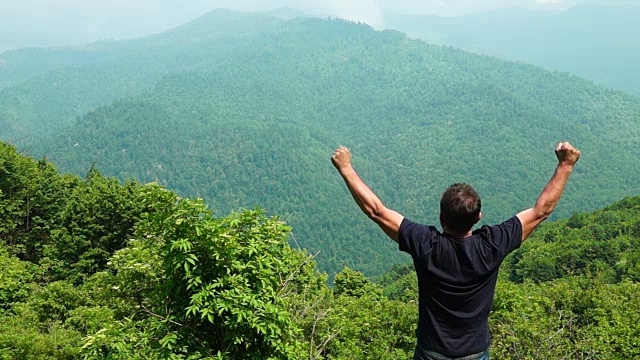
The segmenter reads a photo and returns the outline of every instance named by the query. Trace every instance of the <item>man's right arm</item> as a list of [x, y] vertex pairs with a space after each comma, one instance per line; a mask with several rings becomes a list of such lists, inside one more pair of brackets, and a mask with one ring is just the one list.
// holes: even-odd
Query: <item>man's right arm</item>
[[555, 208], [561, 197], [566, 184], [575, 164], [579, 159], [581, 154], [569, 142], [564, 142], [557, 145], [555, 151], [558, 160], [558, 164], [554, 174], [538, 198], [534, 207], [521, 212], [517, 216], [522, 225], [522, 242], [526, 239], [541, 222], [548, 218]]

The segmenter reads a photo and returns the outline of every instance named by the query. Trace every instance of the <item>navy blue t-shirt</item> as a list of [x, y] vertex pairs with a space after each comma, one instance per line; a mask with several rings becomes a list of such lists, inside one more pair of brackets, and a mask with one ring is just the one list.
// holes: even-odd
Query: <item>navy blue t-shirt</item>
[[522, 239], [522, 225], [516, 216], [498, 225], [481, 227], [466, 238], [456, 238], [440, 233], [435, 227], [418, 224], [405, 218], [402, 222], [399, 231], [399, 249], [412, 255], [419, 283], [419, 320], [416, 334], [421, 347], [451, 357], [460, 357], [485, 351], [490, 347], [490, 337], [488, 327], [488, 317], [492, 306], [499, 267], [506, 255], [519, 247]]

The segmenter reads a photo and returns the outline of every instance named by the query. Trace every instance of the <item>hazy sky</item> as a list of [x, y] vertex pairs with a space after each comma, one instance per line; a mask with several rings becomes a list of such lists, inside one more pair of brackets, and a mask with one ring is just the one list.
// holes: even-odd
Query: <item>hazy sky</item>
[[[559, 10], [575, 4], [579, 0], [181, 0], [0, 0], [0, 52], [12, 48], [31, 46], [53, 46], [86, 43], [100, 39], [136, 37], [159, 32], [186, 22], [208, 11], [218, 8], [226, 8], [244, 11], [261, 11], [286, 6], [317, 14], [331, 14], [350, 19], [366, 22], [378, 27], [384, 24], [383, 10], [390, 10], [405, 13], [430, 14], [452, 16], [506, 7], [527, 7]], [[601, 2], [626, 1], [640, 1], [640, 0], [597, 0]]]

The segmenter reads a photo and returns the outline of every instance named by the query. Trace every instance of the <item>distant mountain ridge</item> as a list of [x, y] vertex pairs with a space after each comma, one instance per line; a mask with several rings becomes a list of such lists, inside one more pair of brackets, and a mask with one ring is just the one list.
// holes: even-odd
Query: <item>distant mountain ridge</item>
[[473, 52], [495, 56], [510, 60], [518, 60], [556, 70], [570, 72], [608, 86], [640, 95], [640, 71], [636, 65], [640, 62], [640, 42], [636, 41], [640, 30], [640, 5], [604, 5], [593, 3], [581, 3], [559, 14], [523, 9], [507, 9], [459, 17], [448, 17], [390, 14], [385, 15], [386, 27], [397, 29], [410, 35], [438, 44], [457, 47]]
[[47, 135], [73, 124], [78, 116], [100, 105], [106, 105], [119, 98], [141, 94], [151, 89], [162, 76], [196, 67], [213, 67], [238, 46], [243, 46], [254, 37], [274, 29], [285, 20], [279, 17], [221, 10], [215, 10], [188, 23], [162, 33], [138, 39], [118, 41], [100, 41], [80, 47], [43, 49], [27, 49], [11, 51], [0, 57], [4, 65], [0, 70], [0, 139], [13, 140], [27, 137], [31, 139]]
[[[280, 20], [287, 18], [285, 11], [293, 12], [295, 10], [279, 9], [259, 15], [252, 13], [239, 12], [223, 9], [216, 9], [201, 16], [185, 24], [167, 30], [161, 33], [128, 40], [101, 40], [81, 46], [38, 48], [30, 48], [11, 50], [0, 54], [0, 58], [5, 64], [0, 73], [0, 87], [20, 82], [34, 76], [44, 74], [53, 69], [68, 66], [75, 66], [114, 60], [138, 51], [142, 53], [150, 51], [147, 47], [160, 45], [164, 47], [170, 45], [176, 47], [184, 45], [187, 50], [189, 45], [183, 42], [196, 39], [200, 41], [207, 38], [201, 35], [209, 34], [214, 37], [217, 29], [230, 36], [233, 28], [233, 23], [245, 18], [258, 16], [262, 18], [280, 18]], [[250, 31], [250, 28], [236, 28], [237, 32]]]

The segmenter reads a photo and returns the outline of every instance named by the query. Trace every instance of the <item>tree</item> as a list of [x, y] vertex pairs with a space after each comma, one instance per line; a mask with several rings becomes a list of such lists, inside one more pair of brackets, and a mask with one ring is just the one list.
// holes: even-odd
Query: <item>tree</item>
[[[123, 358], [132, 354], [187, 357], [191, 353], [205, 357], [220, 357], [232, 359], [298, 359], [303, 348], [298, 340], [300, 329], [292, 320], [289, 290], [308, 282], [307, 255], [292, 249], [287, 243], [288, 227], [274, 218], [266, 218], [261, 210], [245, 211], [220, 219], [213, 218], [201, 200], [178, 199], [174, 194], [156, 187], [146, 188], [145, 206], [155, 207], [157, 211], [146, 216], [136, 229], [136, 238], [127, 248], [117, 251], [111, 260], [111, 266], [115, 273], [105, 284], [111, 288], [114, 296], [123, 300], [130, 313], [114, 327], [89, 337], [85, 346], [89, 357], [106, 357]], [[140, 339], [144, 339], [147, 344], [144, 348], [138, 348]]]

